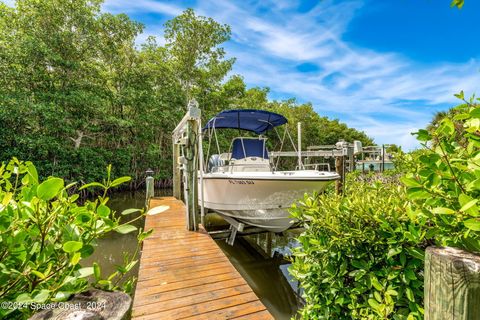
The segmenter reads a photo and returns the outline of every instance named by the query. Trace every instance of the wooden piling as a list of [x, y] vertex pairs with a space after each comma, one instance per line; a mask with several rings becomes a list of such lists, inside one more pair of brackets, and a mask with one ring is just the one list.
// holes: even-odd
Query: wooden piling
[[461, 250], [453, 248], [446, 248], [430, 247], [426, 249], [425, 262], [425, 309], [425, 320], [472, 320], [480, 318], [480, 256]]
[[178, 199], [181, 200], [181, 173], [178, 161], [180, 154], [180, 145], [174, 142], [173, 140], [173, 147], [172, 145], [173, 151], [173, 196]]
[[342, 194], [343, 192], [344, 175], [345, 171], [344, 168], [345, 160], [345, 156], [337, 156], [335, 159], [335, 164], [336, 172], [340, 175], [340, 179], [336, 180], [335, 185], [335, 189], [337, 194]]
[[187, 121], [187, 144], [185, 147], [187, 164], [186, 165], [186, 198], [188, 197], [187, 203], [188, 207], [187, 209], [189, 221], [187, 221], [188, 230], [192, 231], [197, 230], [198, 224], [200, 223], [200, 219], [198, 207], [198, 187], [197, 174], [198, 168], [197, 139], [199, 138], [198, 123], [196, 120], [192, 119]]

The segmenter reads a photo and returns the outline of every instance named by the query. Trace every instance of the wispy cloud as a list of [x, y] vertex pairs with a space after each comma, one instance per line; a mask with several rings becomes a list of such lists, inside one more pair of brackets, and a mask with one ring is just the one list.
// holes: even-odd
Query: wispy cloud
[[[356, 46], [343, 40], [352, 19], [364, 5], [363, 0], [350, 0], [338, 2], [331, 0], [325, 0], [306, 10], [299, 12], [299, 1], [242, 1], [235, 2], [225, 1], [199, 0], [194, 7], [198, 14], [210, 16], [220, 22], [231, 25], [233, 34], [230, 42], [226, 44], [229, 54], [238, 58], [233, 72], [243, 75], [248, 85], [271, 87], [272, 97], [296, 97], [301, 101], [311, 101], [319, 114], [337, 117], [351, 126], [364, 130], [379, 143], [397, 143], [408, 149], [414, 148], [416, 144], [410, 133], [426, 125], [435, 111], [455, 103], [453, 94], [463, 89], [467, 92], [473, 92], [477, 89], [480, 78], [478, 61], [472, 60], [462, 64], [446, 63], [426, 66], [396, 52], [386, 53]], [[186, 8], [178, 4], [149, 0], [126, 1], [108, 0], [103, 8], [108, 11], [129, 13], [136, 15], [158, 13], [164, 21], [178, 14]], [[146, 33], [162, 36], [163, 30], [160, 23], [154, 26], [147, 25]], [[316, 67], [310, 72], [301, 72], [297, 66], [306, 63]]]
[[15, 4], [15, 0], [0, 0], [0, 2], [2, 2], [11, 7], [13, 7]]
[[135, 13], [152, 13], [163, 14], [173, 16], [179, 15], [183, 10], [182, 8], [175, 5], [170, 4], [152, 0], [109, 0], [104, 3], [104, 8], [106, 11], [119, 12], [130, 14]]

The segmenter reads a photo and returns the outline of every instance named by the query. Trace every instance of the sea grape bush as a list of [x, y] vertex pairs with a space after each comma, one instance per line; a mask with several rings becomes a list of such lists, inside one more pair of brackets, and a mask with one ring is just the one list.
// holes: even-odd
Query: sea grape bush
[[480, 198], [480, 106], [475, 102], [479, 99], [472, 98], [466, 101], [462, 92], [456, 96], [464, 102], [453, 109], [437, 124], [429, 130], [419, 130], [416, 134], [418, 139], [424, 146], [422, 154], [416, 158], [410, 171], [401, 181], [408, 187], [407, 193], [411, 203], [408, 209], [408, 213], [412, 219], [419, 223], [431, 225], [428, 237], [434, 237], [438, 245], [458, 247], [472, 251], [480, 251], [480, 226], [478, 202]]
[[[121, 290], [129, 292], [132, 288], [135, 278], [126, 279], [125, 275], [137, 262], [135, 255], [125, 258], [125, 265], [118, 266], [116, 271], [111, 275], [103, 274], [99, 264], [85, 265], [81, 261], [94, 252], [97, 239], [112, 231], [127, 233], [137, 231], [136, 227], [131, 224], [132, 220], [141, 218], [144, 213], [126, 223], [121, 223], [108, 206], [107, 190], [129, 180], [129, 177], [122, 177], [112, 181], [110, 176], [111, 167], [107, 171], [107, 179], [101, 183], [92, 183], [79, 188], [97, 187], [103, 189], [103, 195], [92, 201], [85, 201], [82, 205], [77, 202], [79, 195], [69, 193], [74, 184], [64, 185], [63, 179], [52, 177], [40, 182], [35, 166], [30, 162], [23, 162], [13, 159], [8, 164], [2, 163], [0, 167], [0, 302], [42, 303], [64, 301], [72, 294], [83, 291], [91, 285], [104, 290]], [[22, 319], [31, 315], [29, 308], [17, 309], [2, 309], [0, 311], [0, 318]], [[138, 230], [139, 245], [149, 233]], [[129, 209], [121, 213], [125, 215], [141, 211], [137, 209]]]
[[293, 251], [294, 260], [290, 269], [291, 274], [302, 283], [306, 304], [299, 314], [306, 319], [411, 319], [422, 318], [423, 282], [423, 250], [427, 244], [425, 227], [410, 220], [406, 212], [407, 200], [405, 187], [391, 179], [380, 181], [373, 179], [360, 179], [355, 175], [350, 175], [347, 181], [344, 196], [330, 194], [308, 196], [291, 210], [293, 216], [303, 221], [306, 230], [297, 238], [301, 245]]

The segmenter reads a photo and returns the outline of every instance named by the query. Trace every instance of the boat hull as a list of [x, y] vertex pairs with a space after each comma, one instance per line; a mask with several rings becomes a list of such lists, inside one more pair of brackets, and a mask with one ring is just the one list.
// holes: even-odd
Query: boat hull
[[302, 199], [305, 193], [320, 192], [324, 191], [328, 184], [337, 179], [338, 175], [331, 173], [319, 175], [317, 171], [310, 172], [306, 171], [302, 174], [298, 172], [263, 173], [261, 177], [256, 174], [206, 174], [203, 179], [204, 183], [204, 206], [221, 214], [235, 219], [246, 224], [262, 228], [269, 231], [280, 232], [289, 228], [296, 221], [289, 216], [288, 210], [295, 201]]

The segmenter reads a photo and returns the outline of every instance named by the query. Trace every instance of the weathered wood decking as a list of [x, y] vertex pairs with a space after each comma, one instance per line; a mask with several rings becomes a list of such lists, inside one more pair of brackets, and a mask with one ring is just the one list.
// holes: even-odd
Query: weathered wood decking
[[155, 215], [147, 216], [145, 224], [145, 230], [153, 228], [154, 232], [144, 243], [140, 264], [139, 277], [133, 304], [132, 319], [274, 319], [255, 294], [214, 241], [206, 232], [191, 232], [186, 230], [185, 223], [185, 208], [182, 202], [172, 197], [151, 200], [150, 208], [162, 205], [171, 207], [166, 211]]

